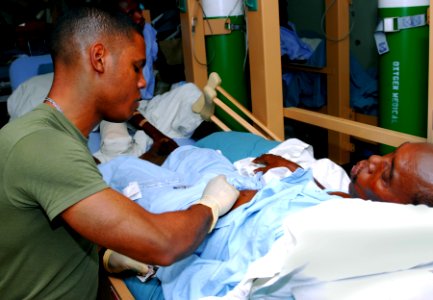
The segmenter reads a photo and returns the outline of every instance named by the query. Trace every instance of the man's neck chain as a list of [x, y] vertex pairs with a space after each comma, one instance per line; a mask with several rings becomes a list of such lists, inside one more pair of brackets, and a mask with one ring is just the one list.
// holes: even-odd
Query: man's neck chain
[[51, 98], [47, 96], [46, 98], [45, 96], [45, 101], [51, 104], [61, 113], [63, 113], [63, 111], [59, 105]]

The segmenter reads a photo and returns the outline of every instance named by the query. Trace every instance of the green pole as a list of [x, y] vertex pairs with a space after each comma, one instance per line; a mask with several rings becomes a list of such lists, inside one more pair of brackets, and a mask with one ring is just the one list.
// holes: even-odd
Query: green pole
[[[418, 27], [403, 29], [398, 31], [385, 33], [389, 51], [379, 57], [379, 126], [385, 128], [426, 138], [427, 119], [428, 71], [429, 30], [427, 25]], [[426, 13], [428, 7], [421, 4], [429, 4], [428, 0], [403, 1], [395, 0], [379, 0], [379, 15], [381, 19], [397, 17], [412, 16]], [[396, 148], [381, 144], [381, 152], [385, 155]]]
[[[217, 72], [222, 80], [221, 87], [248, 109], [252, 108], [247, 90], [247, 80], [245, 72], [246, 60], [246, 27], [244, 15], [233, 9], [238, 1], [216, 0], [208, 0], [203, 2], [205, 14], [204, 26], [207, 26], [206, 19], [223, 19], [227, 20], [227, 24], [232, 28], [229, 34], [208, 35], [205, 39], [206, 47], [206, 52], [208, 73]], [[218, 117], [232, 129], [238, 131], [245, 131], [245, 129], [235, 121], [224, 111], [217, 107], [214, 114]], [[243, 113], [233, 105], [222, 95], [218, 93], [217, 97], [239, 114], [245, 117]], [[209, 7], [219, 3], [216, 13], [213, 7]], [[236, 15], [229, 15], [234, 10]], [[209, 11], [205, 11], [207, 7]], [[210, 3], [208, 7], [207, 3]]]

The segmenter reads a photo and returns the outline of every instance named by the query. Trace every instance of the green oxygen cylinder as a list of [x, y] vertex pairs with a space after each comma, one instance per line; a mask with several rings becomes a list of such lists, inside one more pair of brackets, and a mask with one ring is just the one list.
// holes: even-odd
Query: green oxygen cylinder
[[[247, 64], [246, 55], [246, 28], [243, 5], [243, 1], [235, 0], [202, 0], [204, 23], [204, 27], [209, 26], [211, 27], [209, 31], [212, 32], [211, 23], [206, 21], [212, 19], [223, 19], [227, 21], [226, 26], [232, 31], [228, 34], [210, 34], [205, 37], [206, 52], [208, 75], [212, 72], [217, 72], [222, 80], [221, 87], [225, 90], [246, 108], [250, 110], [251, 106], [247, 90], [247, 81], [245, 69]], [[221, 109], [217, 107], [214, 114], [232, 129], [238, 131], [246, 131], [243, 127], [236, 122], [226, 113]], [[218, 93], [217, 97], [243, 117], [245, 115], [227, 100], [224, 96]]]
[[[429, 30], [426, 24], [426, 14], [429, 4], [429, 0], [378, 0], [378, 13], [382, 26], [381, 32], [383, 39], [378, 46], [379, 56], [379, 126], [385, 128], [426, 138], [427, 131], [428, 73]], [[396, 148], [382, 144], [380, 149], [383, 155], [392, 151]], [[376, 36], [376, 44], [378, 40]]]

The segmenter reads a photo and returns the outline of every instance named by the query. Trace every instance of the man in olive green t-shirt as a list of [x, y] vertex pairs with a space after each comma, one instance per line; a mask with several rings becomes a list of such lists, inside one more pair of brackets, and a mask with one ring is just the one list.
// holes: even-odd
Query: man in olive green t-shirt
[[200, 200], [185, 210], [158, 214], [152, 214], [116, 191], [106, 186], [87, 147], [87, 138], [91, 130], [102, 120], [113, 122], [123, 122], [129, 119], [138, 106], [140, 91], [147, 84], [141, 72], [145, 62], [145, 46], [143, 37], [127, 16], [115, 15], [95, 8], [85, 7], [71, 10], [57, 21], [51, 39], [51, 53], [54, 64], [54, 77], [52, 86], [44, 102], [33, 111], [11, 122], [0, 131], [0, 261], [0, 291], [4, 299], [95, 299], [98, 286], [97, 280], [98, 260], [96, 245], [107, 248], [141, 262], [156, 265], [168, 265], [191, 254], [213, 228], [218, 218], [230, 209], [240, 193], [219, 176], [209, 182]]
[[[87, 141], [75, 127], [59, 112], [42, 103], [36, 110], [26, 115], [18, 122], [6, 126], [0, 133], [0, 140], [9, 142], [0, 144], [0, 164], [3, 170], [0, 174], [0, 181], [4, 184], [0, 191], [0, 199], [9, 201], [0, 201], [0, 218], [3, 224], [0, 228], [0, 234], [7, 243], [7, 249], [0, 251], [0, 269], [2, 286], [7, 287], [7, 295], [13, 299], [36, 298], [44, 299], [53, 298], [95, 299], [96, 293], [98, 266], [98, 256], [94, 244], [75, 233], [65, 225], [59, 216], [62, 211], [88, 196], [107, 188], [87, 148]], [[77, 283], [81, 289], [74, 288]]]

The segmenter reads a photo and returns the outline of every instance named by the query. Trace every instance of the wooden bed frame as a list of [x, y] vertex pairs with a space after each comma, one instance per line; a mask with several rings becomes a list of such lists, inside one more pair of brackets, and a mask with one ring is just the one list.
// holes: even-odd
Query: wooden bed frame
[[[338, 42], [326, 42], [327, 66], [320, 69], [302, 69], [311, 72], [319, 72], [327, 75], [327, 101], [326, 114], [297, 108], [283, 108], [279, 25], [278, 0], [257, 0], [257, 10], [247, 9], [249, 52], [250, 56], [252, 113], [278, 135], [280, 139], [284, 139], [284, 118], [288, 118], [318, 126], [329, 130], [328, 139], [328, 151], [330, 159], [341, 164], [349, 162], [351, 152], [355, 150], [350, 141], [350, 135], [373, 142], [397, 146], [406, 141], [416, 142], [433, 141], [433, 96], [430, 88], [428, 96], [428, 112], [427, 139], [386, 129], [375, 126], [377, 119], [353, 112], [350, 107], [350, 100], [349, 39], [345, 39]], [[187, 81], [194, 82], [197, 86], [202, 87], [206, 85], [208, 74], [206, 66], [205, 36], [211, 34], [224, 34], [229, 32], [217, 29], [222, 26], [221, 22], [206, 20], [206, 26], [204, 25], [202, 12], [196, 0], [186, 0], [186, 11], [181, 13], [181, 23], [185, 69]], [[327, 35], [332, 36], [344, 36], [349, 30], [349, 10], [350, 0], [336, 0], [328, 11], [326, 21]], [[433, 64], [430, 58], [429, 67], [429, 78], [428, 85], [433, 87]], [[429, 57], [433, 59], [432, 32], [430, 30], [430, 38]], [[324, 0], [328, 7], [334, 0]], [[364, 120], [369, 120], [370, 124], [366, 124]], [[206, 30], [210, 25], [213, 30]], [[194, 22], [194, 31], [191, 30]]]

